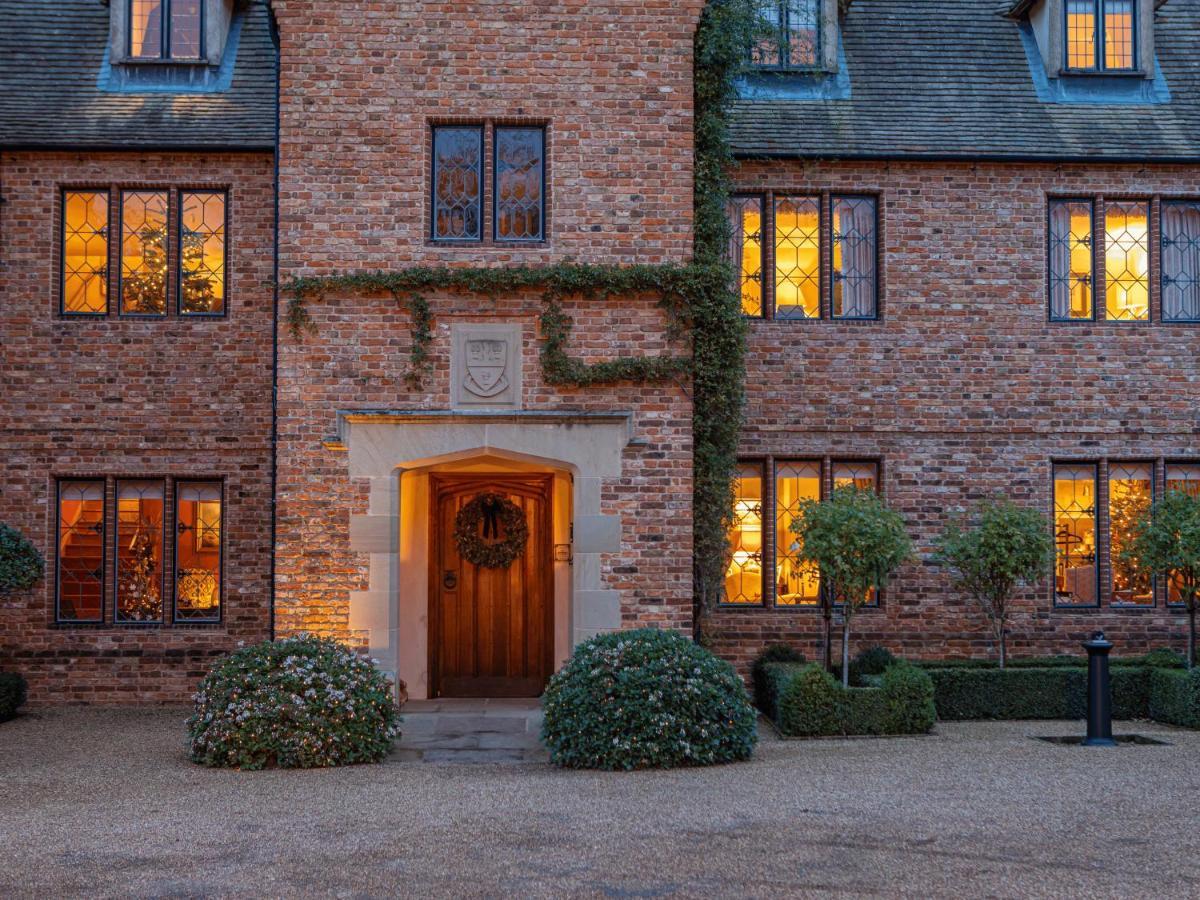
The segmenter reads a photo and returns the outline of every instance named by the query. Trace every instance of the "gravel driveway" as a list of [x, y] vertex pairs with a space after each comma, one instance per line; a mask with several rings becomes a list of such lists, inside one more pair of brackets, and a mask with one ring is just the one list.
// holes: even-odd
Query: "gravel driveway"
[[754, 762], [715, 769], [627, 774], [563, 772], [544, 765], [441, 766], [401, 762], [331, 771], [246, 773], [204, 770], [187, 763], [181, 747], [183, 710], [36, 710], [0, 728], [0, 897], [52, 896], [653, 897], [680, 896], [1119, 896], [1194, 897], [1200, 895], [1200, 871], [1195, 840], [1200, 780], [1200, 734], [1128, 722], [1117, 729], [1164, 736], [1173, 746], [1095, 750], [1038, 743], [1027, 735], [1076, 733], [1076, 722], [943, 724], [932, 738], [782, 743], [767, 736]]

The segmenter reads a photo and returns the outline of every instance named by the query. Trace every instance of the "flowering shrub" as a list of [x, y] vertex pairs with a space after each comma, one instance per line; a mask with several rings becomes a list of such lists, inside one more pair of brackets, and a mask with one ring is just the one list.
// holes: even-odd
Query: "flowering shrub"
[[241, 649], [220, 661], [202, 682], [194, 700], [194, 713], [188, 720], [191, 759], [206, 766], [249, 769], [322, 767], [381, 761], [399, 735], [400, 720], [389, 680], [367, 660], [335, 641], [304, 635], [275, 642], [267, 642]]
[[604, 635], [582, 643], [564, 667], [552, 677], [543, 700], [545, 716], [542, 737], [554, 763], [566, 767], [616, 770], [717, 764], [750, 758], [757, 740], [756, 717], [741, 679], [730, 665], [676, 632], [645, 629]]

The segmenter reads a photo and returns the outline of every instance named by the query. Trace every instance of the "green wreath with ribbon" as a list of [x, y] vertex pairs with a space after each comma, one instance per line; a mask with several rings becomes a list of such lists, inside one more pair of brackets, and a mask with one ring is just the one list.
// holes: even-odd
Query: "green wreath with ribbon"
[[488, 492], [477, 495], [459, 510], [455, 519], [454, 538], [460, 556], [476, 566], [493, 569], [505, 569], [520, 557], [528, 541], [529, 530], [524, 511], [509, 499], [499, 494]]

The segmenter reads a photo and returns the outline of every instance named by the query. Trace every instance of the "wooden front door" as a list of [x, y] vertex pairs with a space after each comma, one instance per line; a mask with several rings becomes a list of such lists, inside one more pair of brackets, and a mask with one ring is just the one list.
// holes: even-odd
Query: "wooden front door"
[[[553, 668], [553, 571], [551, 533], [551, 475], [439, 475], [431, 475], [430, 612], [430, 672], [434, 697], [539, 697]], [[523, 510], [530, 533], [523, 552], [507, 569], [477, 566], [460, 557], [454, 536], [456, 517], [460, 509], [481, 493], [493, 493], [506, 497]]]

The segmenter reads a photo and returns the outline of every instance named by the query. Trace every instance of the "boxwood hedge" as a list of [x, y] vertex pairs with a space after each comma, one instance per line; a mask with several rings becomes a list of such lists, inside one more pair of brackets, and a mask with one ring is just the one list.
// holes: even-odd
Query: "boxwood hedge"
[[27, 685], [25, 680], [20, 674], [0, 672], [0, 722], [4, 722], [14, 718], [18, 710], [25, 702], [27, 695]]
[[1200, 668], [1189, 670], [1161, 669], [1152, 670], [1149, 675], [1148, 708], [1150, 717], [1161, 722], [1200, 730]]

